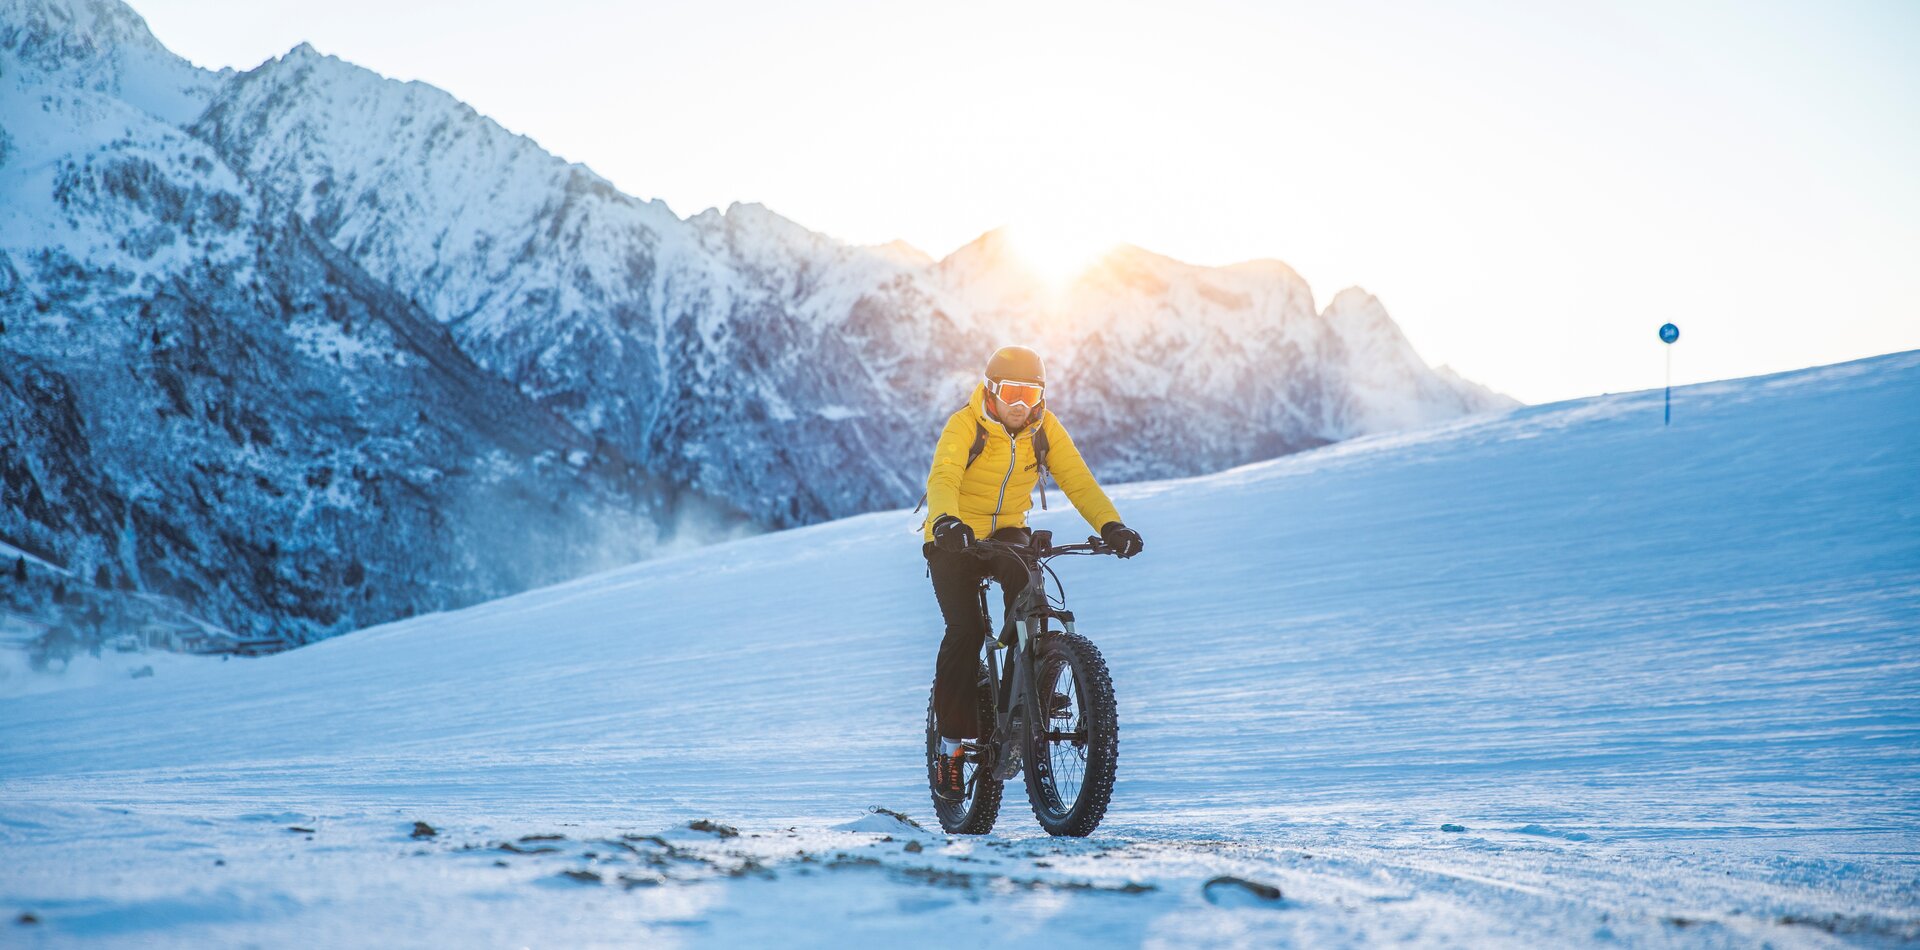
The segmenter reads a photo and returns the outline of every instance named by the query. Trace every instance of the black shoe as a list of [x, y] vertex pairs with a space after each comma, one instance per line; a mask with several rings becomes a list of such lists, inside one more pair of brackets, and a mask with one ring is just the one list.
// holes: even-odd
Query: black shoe
[[963, 768], [965, 748], [950, 756], [942, 754], [937, 756], [933, 788], [933, 793], [942, 800], [950, 802], [961, 802], [967, 797]]

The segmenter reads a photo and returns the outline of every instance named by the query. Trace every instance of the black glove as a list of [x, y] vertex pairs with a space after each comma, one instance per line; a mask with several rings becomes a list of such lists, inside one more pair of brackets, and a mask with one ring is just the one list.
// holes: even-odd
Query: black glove
[[1101, 539], [1110, 547], [1114, 549], [1118, 556], [1124, 559], [1140, 554], [1144, 546], [1140, 535], [1120, 522], [1115, 521], [1106, 523], [1101, 529]]
[[956, 516], [944, 515], [933, 522], [932, 531], [934, 543], [939, 547], [950, 552], [962, 552], [975, 541], [973, 530]]

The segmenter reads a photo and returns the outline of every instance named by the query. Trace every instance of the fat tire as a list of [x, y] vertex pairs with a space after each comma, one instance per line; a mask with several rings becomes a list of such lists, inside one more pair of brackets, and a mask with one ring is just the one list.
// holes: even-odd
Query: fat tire
[[[1025, 778], [1029, 800], [1037, 821], [1053, 836], [1086, 837], [1098, 827], [1110, 802], [1117, 767], [1118, 739], [1117, 708], [1110, 674], [1101, 652], [1090, 640], [1076, 634], [1050, 633], [1038, 640], [1034, 667], [1036, 674], [1064, 661], [1075, 677], [1087, 732], [1087, 760], [1080, 791], [1075, 801], [1058, 811], [1050, 806], [1051, 791], [1046, 784], [1051, 760], [1045, 744], [1030, 724]], [[1047, 721], [1030, 715], [1029, 723]]]
[[[977, 769], [973, 795], [961, 802], [950, 802], [931, 792], [935, 783], [935, 758], [939, 753], [940, 741], [933, 701], [930, 693], [927, 715], [927, 755], [926, 762], [930, 792], [935, 813], [943, 830], [951, 834], [979, 835], [990, 833], [997, 819], [1003, 796], [1003, 781], [994, 777], [991, 770]], [[996, 711], [992, 694], [987, 682], [987, 670], [983, 661], [978, 668], [977, 689], [979, 722], [987, 734], [979, 737], [983, 744], [989, 744]]]

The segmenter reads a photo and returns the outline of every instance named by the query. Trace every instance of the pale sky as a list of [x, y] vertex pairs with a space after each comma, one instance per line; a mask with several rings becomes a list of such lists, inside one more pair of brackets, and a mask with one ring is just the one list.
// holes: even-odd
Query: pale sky
[[1378, 295], [1426, 359], [1533, 403], [1662, 383], [1661, 322], [1676, 321], [1675, 382], [1753, 375], [1920, 346], [1920, 2], [1452, 3], [800, 3], [742, 0], [679, 4], [478, 0], [132, 0], [162, 42], [201, 66], [249, 68], [302, 42], [394, 78], [425, 80], [637, 196], [664, 199], [679, 215], [754, 200], [812, 229], [858, 244], [903, 239], [939, 257], [999, 224], [1019, 225], [1055, 256], [1122, 241], [1202, 265], [1278, 257], [1308, 280], [1320, 305], [1351, 284]]

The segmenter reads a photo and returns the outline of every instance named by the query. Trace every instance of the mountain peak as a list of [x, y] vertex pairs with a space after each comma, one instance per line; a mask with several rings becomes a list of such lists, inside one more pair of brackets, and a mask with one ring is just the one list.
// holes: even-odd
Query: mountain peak
[[1095, 258], [1095, 263], [1124, 263], [1139, 266], [1152, 266], [1158, 268], [1187, 269], [1193, 270], [1204, 269], [1201, 265], [1196, 265], [1129, 243], [1120, 243], [1114, 245]]
[[[1337, 332], [1348, 339], [1350, 345], [1358, 345], [1363, 338], [1371, 337], [1378, 341], [1378, 346], [1392, 347], [1396, 360], [1417, 359], [1407, 345], [1403, 334], [1381, 301], [1362, 287], [1351, 286], [1338, 291], [1322, 310], [1322, 318]], [[1384, 359], [1386, 354], [1376, 352], [1375, 357]], [[1407, 348], [1405, 354], [1399, 353], [1401, 347]]]
[[1367, 306], [1380, 306], [1378, 299], [1364, 288], [1358, 285], [1353, 285], [1338, 291], [1329, 302], [1328, 307], [1338, 306], [1344, 308]]
[[734, 224], [769, 225], [779, 229], [797, 228], [805, 230], [802, 226], [788, 218], [773, 211], [761, 202], [735, 202], [730, 204], [722, 216]]
[[987, 230], [950, 253], [939, 261], [944, 266], [950, 261], [985, 261], [996, 260], [1007, 253], [1010, 242], [1008, 226], [1004, 225]]
[[152, 34], [143, 18], [119, 0], [0, 0], [0, 52], [9, 53], [29, 74], [38, 73], [54, 84], [113, 96], [172, 125], [182, 125], [205, 108], [222, 74], [200, 69], [165, 48]]
[[865, 249], [883, 257], [900, 263], [923, 267], [932, 265], [936, 262], [931, 255], [904, 239], [898, 239], [886, 243], [866, 246]]
[[697, 219], [710, 225], [723, 225], [732, 236], [737, 248], [755, 244], [762, 250], [808, 246], [824, 247], [835, 243], [825, 235], [815, 232], [757, 202], [732, 202], [726, 211], [710, 218], [705, 213]]
[[172, 54], [154, 37], [143, 18], [120, 0], [0, 0], [0, 22], [15, 26], [7, 44], [28, 61], [52, 53], [67, 62], [100, 56], [116, 48], [133, 47]]
[[0, 22], [24, 27], [28, 36], [56, 31], [69, 50], [99, 54], [120, 46], [138, 46], [152, 50], [166, 50], [146, 25], [146, 19], [119, 0], [0, 0]]
[[987, 307], [1004, 307], [1015, 302], [1029, 300], [1042, 293], [1043, 281], [1034, 268], [1017, 253], [1009, 226], [1000, 226], [985, 232], [940, 260], [935, 266], [943, 281], [953, 288], [964, 288], [969, 295]]

